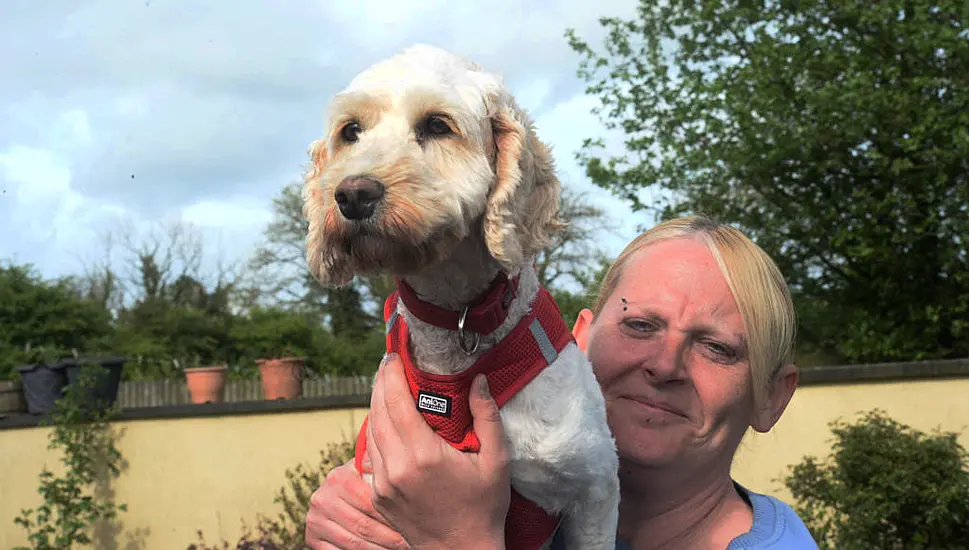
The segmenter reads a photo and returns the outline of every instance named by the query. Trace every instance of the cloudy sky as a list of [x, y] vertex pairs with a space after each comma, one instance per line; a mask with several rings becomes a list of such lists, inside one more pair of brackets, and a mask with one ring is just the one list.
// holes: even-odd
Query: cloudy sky
[[608, 240], [609, 251], [618, 252], [640, 221], [621, 203], [589, 183], [571, 157], [586, 137], [604, 135], [575, 71], [578, 61], [562, 34], [569, 26], [598, 44], [600, 16], [632, 15], [637, 0], [336, 0], [256, 2], [218, 0], [5, 0], [0, 13], [0, 258], [33, 264], [48, 278], [74, 272], [101, 253], [97, 232], [125, 220], [136, 228], [178, 219], [198, 226], [210, 248], [233, 257], [245, 257], [270, 219], [271, 198], [286, 184], [297, 179], [306, 160], [306, 146], [322, 132], [322, 113], [329, 99], [359, 71], [415, 42], [431, 43], [460, 53], [505, 76], [506, 83], [536, 119], [540, 136], [553, 145], [563, 182], [584, 191], [613, 216], [624, 221], [624, 234]]

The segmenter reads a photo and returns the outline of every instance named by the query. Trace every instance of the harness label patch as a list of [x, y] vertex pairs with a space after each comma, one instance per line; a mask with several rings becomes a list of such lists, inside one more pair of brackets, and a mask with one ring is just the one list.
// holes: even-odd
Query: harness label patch
[[450, 417], [451, 413], [451, 399], [450, 397], [429, 392], [418, 391], [417, 408], [422, 411], [441, 416]]

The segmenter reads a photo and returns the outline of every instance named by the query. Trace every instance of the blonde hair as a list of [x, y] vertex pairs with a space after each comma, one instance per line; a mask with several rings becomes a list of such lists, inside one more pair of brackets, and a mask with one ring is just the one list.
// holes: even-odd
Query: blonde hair
[[781, 366], [792, 363], [797, 321], [795, 311], [788, 287], [779, 269], [771, 258], [757, 245], [740, 231], [702, 216], [688, 216], [664, 222], [642, 233], [626, 246], [604, 276], [593, 309], [596, 318], [616, 287], [631, 257], [644, 247], [662, 240], [677, 238], [695, 238], [706, 244], [718, 264], [736, 302], [744, 323], [753, 392], [754, 403], [758, 408], [764, 405], [774, 375]]

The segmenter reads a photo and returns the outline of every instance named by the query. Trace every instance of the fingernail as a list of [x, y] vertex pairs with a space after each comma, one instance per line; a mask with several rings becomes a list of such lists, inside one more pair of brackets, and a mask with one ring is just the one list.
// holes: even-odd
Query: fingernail
[[361, 466], [364, 471], [369, 473], [372, 469], [372, 465], [370, 460], [369, 457], [365, 456], [361, 462]]
[[488, 384], [487, 377], [481, 374], [479, 382], [479, 386], [478, 389], [481, 396], [487, 398], [491, 397]]
[[391, 352], [384, 355], [380, 363], [381, 368], [382, 367], [386, 364], [397, 359], [397, 357], [398, 357], [396, 353]]

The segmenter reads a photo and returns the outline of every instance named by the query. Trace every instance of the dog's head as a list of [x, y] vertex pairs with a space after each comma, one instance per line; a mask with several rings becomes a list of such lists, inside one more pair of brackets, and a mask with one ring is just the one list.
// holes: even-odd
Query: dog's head
[[402, 276], [426, 268], [446, 258], [458, 243], [480, 230], [491, 255], [510, 273], [514, 273], [548, 243], [550, 233], [561, 226], [557, 217], [560, 188], [549, 149], [536, 136], [530, 120], [496, 76], [482, 71], [477, 65], [431, 46], [415, 46], [362, 72], [332, 101], [325, 135], [310, 146], [311, 163], [304, 179], [304, 211], [309, 223], [307, 247], [310, 270], [325, 285], [344, 285], [357, 274], [384, 272]]

